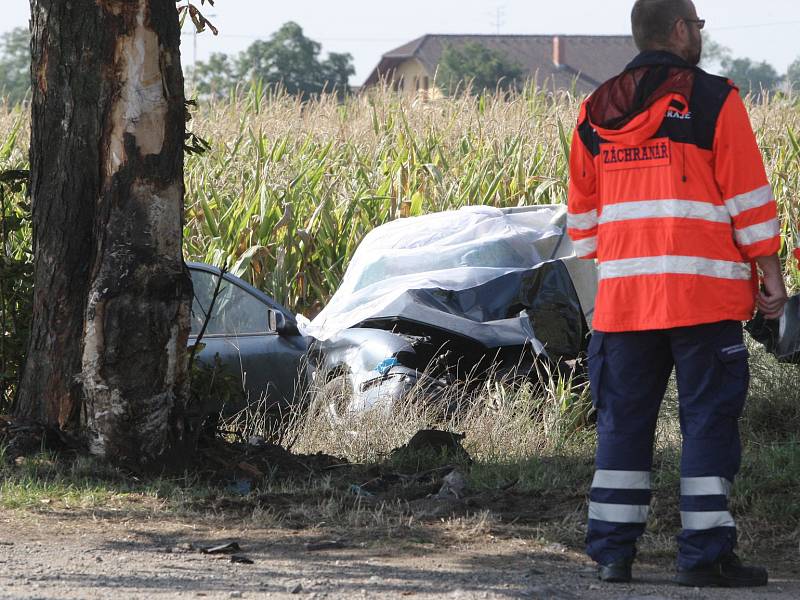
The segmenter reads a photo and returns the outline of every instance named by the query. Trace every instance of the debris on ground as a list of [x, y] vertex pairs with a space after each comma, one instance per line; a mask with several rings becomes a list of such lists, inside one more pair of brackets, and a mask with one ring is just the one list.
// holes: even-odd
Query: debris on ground
[[352, 484], [349, 489], [352, 493], [358, 497], [363, 498], [370, 498], [374, 497], [374, 494], [366, 490], [361, 486], [356, 484]]
[[310, 552], [317, 551], [321, 551], [347, 548], [347, 543], [343, 540], [323, 540], [325, 541], [313, 542], [309, 542], [305, 544], [305, 550]]
[[237, 542], [233, 541], [228, 543], [209, 547], [201, 547], [199, 551], [203, 554], [232, 554], [241, 551], [241, 547]]
[[226, 484], [227, 491], [237, 495], [247, 495], [267, 477], [278, 480], [297, 478], [306, 478], [310, 475], [320, 474], [332, 468], [349, 464], [346, 460], [322, 453], [308, 455], [294, 454], [279, 445], [268, 443], [263, 439], [253, 436], [247, 443], [233, 442], [217, 437], [203, 439], [197, 452], [196, 463], [208, 478]]
[[465, 434], [433, 429], [425, 429], [417, 431], [406, 444], [393, 450], [389, 456], [391, 462], [403, 466], [412, 466], [418, 470], [427, 465], [431, 466], [436, 463], [440, 464], [445, 461], [461, 464], [471, 464], [472, 459], [460, 442], [465, 438]]
[[254, 561], [246, 556], [242, 555], [235, 554], [230, 556], [230, 562], [238, 564], [254, 564]]
[[164, 548], [164, 552], [170, 554], [185, 554], [197, 551], [193, 544], [189, 543], [181, 543], [174, 546], [169, 546]]
[[250, 494], [253, 488], [253, 481], [250, 479], [238, 479], [233, 482], [225, 487], [225, 492], [233, 494], [243, 496]]
[[0, 419], [0, 444], [5, 445], [5, 458], [10, 464], [20, 457], [38, 454], [43, 450], [48, 450], [65, 454], [86, 453], [86, 445], [77, 438], [57, 428], [48, 427], [36, 422], [24, 419], [19, 419], [3, 415]]
[[442, 486], [439, 491], [434, 497], [437, 499], [461, 499], [464, 495], [467, 485], [467, 481], [464, 475], [459, 470], [453, 470], [443, 478]]
[[[291, 510], [298, 501], [296, 493], [271, 491], [263, 485], [276, 481], [307, 480], [326, 477], [330, 479], [332, 495], [374, 507], [387, 502], [401, 502], [402, 510], [419, 520], [436, 519], [492, 509], [501, 519], [520, 510], [519, 494], [510, 490], [518, 481], [513, 481], [491, 490], [470, 490], [468, 486], [471, 457], [461, 444], [465, 434], [435, 429], [422, 429], [411, 436], [407, 443], [395, 449], [384, 463], [368, 466], [355, 464], [327, 454], [295, 454], [260, 437], [240, 438], [237, 442], [234, 433], [228, 431], [226, 436], [203, 436], [192, 459], [202, 480], [219, 488], [196, 502], [215, 511], [238, 512], [244, 516], [258, 507], [282, 517], [289, 526], [303, 527], [302, 520], [293, 516]], [[241, 549], [234, 541], [214, 546], [180, 544], [165, 548], [166, 553], [198, 552], [238, 557], [231, 560], [238, 563]], [[342, 540], [334, 539], [308, 543], [305, 548], [309, 552], [341, 549], [349, 546]], [[48, 435], [44, 429], [29, 425], [17, 425], [12, 421], [10, 426], [38, 434], [24, 439], [43, 439]], [[542, 509], [526, 497], [523, 512], [540, 518]], [[2, 419], [0, 425], [8, 430], [8, 420]]]

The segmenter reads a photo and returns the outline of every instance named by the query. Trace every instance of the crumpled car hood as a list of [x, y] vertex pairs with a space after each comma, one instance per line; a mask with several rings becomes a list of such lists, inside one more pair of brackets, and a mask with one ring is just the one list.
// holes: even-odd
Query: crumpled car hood
[[545, 345], [556, 354], [576, 354], [587, 331], [582, 318], [581, 307], [566, 267], [559, 261], [548, 261], [530, 269], [513, 271], [477, 286], [461, 290], [446, 290], [435, 288], [406, 290], [387, 306], [358, 325], [366, 327], [392, 328], [392, 323], [421, 324], [468, 338], [479, 343], [487, 349], [531, 344], [536, 354], [541, 353]]
[[541, 206], [502, 210], [489, 207], [472, 207], [392, 222], [371, 231], [356, 251], [342, 284], [325, 309], [311, 323], [299, 321], [303, 333], [324, 341], [351, 327], [393, 328], [397, 323], [422, 324], [476, 341], [486, 348], [531, 344], [538, 353], [543, 346], [572, 353], [580, 347], [590, 324], [596, 285], [596, 272], [593, 263], [576, 259], [565, 231], [565, 206]]

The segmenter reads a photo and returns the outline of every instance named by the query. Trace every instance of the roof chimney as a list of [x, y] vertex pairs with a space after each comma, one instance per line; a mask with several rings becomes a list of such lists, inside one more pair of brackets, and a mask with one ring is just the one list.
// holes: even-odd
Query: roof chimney
[[553, 62], [556, 67], [562, 67], [565, 63], [565, 45], [566, 41], [559, 36], [553, 36]]

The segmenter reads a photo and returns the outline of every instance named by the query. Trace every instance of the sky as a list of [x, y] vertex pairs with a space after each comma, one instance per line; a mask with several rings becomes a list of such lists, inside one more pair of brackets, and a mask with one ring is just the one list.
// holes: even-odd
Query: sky
[[[629, 34], [632, 0], [406, 0], [399, 1], [372, 0], [215, 0], [215, 6], [204, 8], [209, 20], [221, 30], [216, 38], [209, 31], [194, 37], [187, 23], [182, 46], [183, 64], [188, 67], [195, 60], [206, 60], [211, 52], [238, 53], [257, 39], [266, 39], [285, 22], [293, 20], [302, 26], [306, 35], [322, 44], [322, 52], [348, 52], [353, 55], [356, 72], [351, 84], [362, 84], [383, 53], [427, 33], [580, 34]], [[800, 6], [797, 0], [695, 0], [699, 16], [707, 20], [706, 29], [712, 39], [731, 49], [734, 56], [769, 61], [781, 74], [800, 53]], [[0, 32], [27, 25], [29, 17], [29, 0], [2, 0], [4, 5], [0, 22]]]

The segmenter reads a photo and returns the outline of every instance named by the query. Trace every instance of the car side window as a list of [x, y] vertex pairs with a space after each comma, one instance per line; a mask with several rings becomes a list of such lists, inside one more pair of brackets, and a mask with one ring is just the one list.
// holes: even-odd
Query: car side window
[[[220, 286], [220, 291], [213, 308], [213, 313], [205, 333], [207, 335], [228, 335], [265, 334], [269, 332], [266, 305], [248, 292], [227, 280], [223, 280]], [[191, 320], [191, 335], [198, 335], [206, 318], [218, 280], [218, 276], [208, 272], [192, 269], [191, 273], [194, 291]]]

